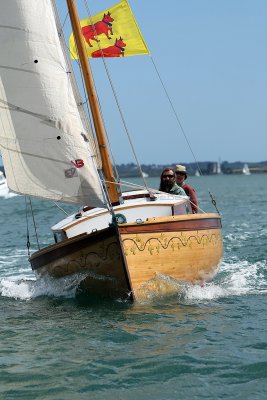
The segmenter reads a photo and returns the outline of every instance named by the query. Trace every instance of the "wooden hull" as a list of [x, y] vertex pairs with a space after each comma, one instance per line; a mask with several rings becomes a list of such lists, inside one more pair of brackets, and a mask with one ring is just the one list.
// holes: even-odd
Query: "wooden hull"
[[218, 270], [222, 255], [221, 218], [215, 214], [209, 214], [193, 215], [185, 215], [155, 218], [151, 218], [142, 223], [131, 223], [118, 225], [118, 229], [112, 227], [92, 234], [84, 234], [48, 247], [33, 254], [30, 260], [33, 270], [40, 276], [49, 276], [57, 278], [79, 273], [86, 275], [80, 284], [83, 290], [96, 294], [135, 299], [141, 298], [145, 287], [160, 274], [184, 282], [194, 284], [201, 284], [212, 279]]
[[131, 298], [131, 290], [126, 269], [124, 258], [121, 252], [121, 248], [116, 230], [113, 228], [106, 229], [89, 235], [84, 233], [73, 239], [69, 239], [43, 249], [33, 254], [30, 259], [31, 267], [38, 277], [49, 276], [53, 278], [60, 278], [76, 274], [81, 274], [80, 290], [81, 289], [101, 296]]
[[202, 284], [213, 279], [218, 270], [223, 251], [221, 231], [221, 220], [213, 214], [194, 215], [176, 216], [164, 218], [158, 218], [152, 219], [140, 226], [133, 224], [119, 228], [132, 288], [135, 297], [143, 296], [143, 292], [148, 288], [154, 287], [150, 283], [159, 274], [173, 278], [178, 281], [193, 284]]

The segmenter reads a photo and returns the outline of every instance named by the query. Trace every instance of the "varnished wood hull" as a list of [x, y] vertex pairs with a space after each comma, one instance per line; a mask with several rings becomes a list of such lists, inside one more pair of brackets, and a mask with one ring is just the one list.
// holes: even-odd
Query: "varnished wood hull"
[[81, 274], [82, 279], [80, 285], [80, 289], [101, 296], [131, 298], [131, 289], [125, 263], [117, 233], [115, 229], [111, 227], [96, 233], [89, 234], [83, 234], [73, 239], [69, 239], [48, 247], [35, 253], [31, 256], [30, 261], [33, 270], [39, 278], [47, 276], [54, 278], [60, 278], [69, 276], [73, 274]]
[[142, 223], [132, 223], [118, 225], [118, 229], [110, 228], [91, 234], [84, 234], [48, 247], [33, 254], [30, 260], [33, 270], [40, 276], [49, 276], [57, 278], [79, 273], [86, 274], [81, 284], [82, 289], [95, 294], [136, 299], [142, 296], [143, 291], [147, 284], [160, 274], [186, 283], [201, 284], [212, 279], [217, 272], [222, 255], [221, 220], [216, 214], [202, 214], [200, 215], [187, 215], [157, 218], [152, 218]]
[[137, 298], [143, 295], [144, 289], [154, 287], [150, 283], [159, 274], [173, 278], [178, 281], [193, 284], [202, 284], [213, 279], [218, 270], [223, 251], [221, 232], [221, 220], [213, 214], [198, 215], [176, 216], [164, 218], [155, 218], [140, 226], [133, 225], [123, 226], [119, 228], [132, 288], [134, 294]]

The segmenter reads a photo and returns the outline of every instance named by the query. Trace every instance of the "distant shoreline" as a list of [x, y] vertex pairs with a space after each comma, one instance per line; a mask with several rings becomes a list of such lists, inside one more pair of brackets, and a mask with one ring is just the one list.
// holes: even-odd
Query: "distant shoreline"
[[[217, 175], [222, 174], [226, 175], [235, 174], [243, 174], [243, 168], [245, 164], [247, 164], [251, 174], [260, 173], [267, 173], [267, 161], [257, 162], [243, 162], [239, 161], [231, 163], [226, 161], [220, 163], [212, 161], [204, 161], [206, 162], [191, 163], [187, 163], [179, 162], [179, 164], [185, 165], [187, 170], [188, 175], [194, 176], [195, 175]], [[177, 163], [163, 164], [141, 164], [141, 168], [143, 173], [147, 177], [159, 177], [163, 169], [168, 166], [174, 168]], [[135, 163], [124, 164], [116, 165], [116, 168], [121, 178], [122, 177], [140, 177], [140, 172]]]

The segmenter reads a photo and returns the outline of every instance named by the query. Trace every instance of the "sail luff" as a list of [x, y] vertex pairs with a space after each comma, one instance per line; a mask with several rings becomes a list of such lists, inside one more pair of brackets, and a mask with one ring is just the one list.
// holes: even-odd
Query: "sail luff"
[[66, 0], [67, 2], [70, 18], [80, 61], [84, 79], [94, 123], [97, 138], [102, 162], [103, 171], [107, 184], [107, 189], [111, 203], [115, 204], [119, 203], [119, 195], [110, 159], [103, 125], [93, 81], [92, 75], [84, 45], [84, 40], [81, 28], [75, 0]]

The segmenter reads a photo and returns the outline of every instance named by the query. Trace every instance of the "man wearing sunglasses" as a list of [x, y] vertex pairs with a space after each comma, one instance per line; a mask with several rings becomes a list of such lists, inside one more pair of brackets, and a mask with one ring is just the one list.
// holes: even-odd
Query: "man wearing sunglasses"
[[177, 183], [175, 181], [175, 173], [173, 169], [168, 167], [164, 169], [161, 175], [160, 185], [159, 190], [165, 192], [176, 195], [179, 195], [186, 196], [186, 194], [183, 188], [179, 187]]

